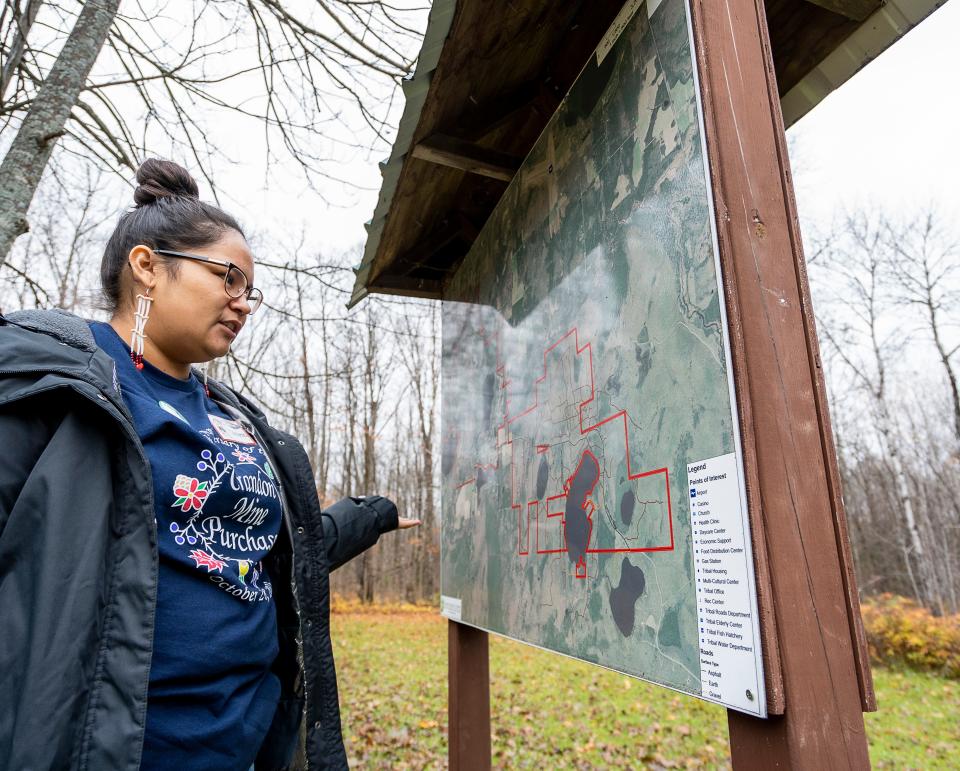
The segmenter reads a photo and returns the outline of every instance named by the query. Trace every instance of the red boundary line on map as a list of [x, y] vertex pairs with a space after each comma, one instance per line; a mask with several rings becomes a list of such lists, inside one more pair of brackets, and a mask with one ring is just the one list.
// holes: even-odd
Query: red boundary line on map
[[[623, 425], [628, 481], [663, 474], [666, 494], [670, 542], [666, 545], [643, 547], [587, 548], [586, 553], [628, 553], [674, 551], [675, 545], [669, 478], [669, 471], [667, 467], [634, 473], [631, 468], [631, 457], [626, 409], [621, 410], [592, 425], [584, 426], [583, 409], [595, 400], [594, 371], [591, 342], [580, 346], [578, 328], [574, 327], [545, 349], [543, 355], [543, 374], [533, 382], [534, 403], [516, 415], [510, 416], [509, 395], [505, 396], [505, 421], [496, 429], [498, 450], [505, 445], [511, 445], [511, 508], [517, 511], [518, 533], [518, 556], [529, 555], [529, 515], [531, 506], [537, 506], [535, 549], [537, 554], [566, 553], [566, 548], [541, 550], [539, 546], [539, 513], [540, 499], [527, 501], [525, 505], [516, 502], [516, 485], [514, 476], [513, 439], [500, 443], [500, 433], [507, 430], [512, 423], [535, 410], [539, 405], [539, 385], [547, 379], [547, 356], [572, 335], [577, 356], [587, 351], [589, 358], [590, 386], [590, 396], [578, 405], [579, 433], [584, 436], [617, 419], [622, 420]], [[546, 498], [546, 518], [560, 516], [563, 525], [563, 510], [550, 514], [550, 502], [566, 498], [566, 492]], [[501, 376], [500, 390], [506, 389], [510, 382], [506, 378], [505, 367], [499, 360], [499, 349], [496, 373]], [[525, 508], [527, 517], [527, 529], [526, 550], [522, 547], [522, 516]], [[478, 472], [499, 469], [499, 460], [496, 464], [476, 465]], [[458, 484], [456, 490], [477, 481], [477, 477], [473, 477]], [[537, 455], [549, 450], [549, 445], [537, 445]]]

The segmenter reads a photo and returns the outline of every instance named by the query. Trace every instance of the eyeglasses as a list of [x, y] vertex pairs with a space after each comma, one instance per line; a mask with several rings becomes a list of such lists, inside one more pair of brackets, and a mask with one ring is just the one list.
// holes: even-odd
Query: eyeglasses
[[224, 288], [228, 296], [235, 298], [245, 296], [250, 308], [249, 314], [255, 313], [262, 303], [263, 295], [260, 289], [249, 285], [249, 281], [243, 270], [231, 262], [219, 260], [198, 255], [163, 249], [154, 249], [153, 252], [161, 255], [217, 265], [228, 269], [224, 275]]

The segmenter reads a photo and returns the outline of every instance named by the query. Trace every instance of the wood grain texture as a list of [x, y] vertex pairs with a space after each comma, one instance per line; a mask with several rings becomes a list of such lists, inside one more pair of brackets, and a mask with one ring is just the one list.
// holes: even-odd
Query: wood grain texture
[[859, 23], [805, 0], [771, 0], [766, 5], [766, 15], [769, 35], [772, 41], [773, 57], [779, 94], [784, 95], [798, 83], [858, 28]]
[[818, 364], [815, 334], [783, 138], [782, 121], [763, 8], [754, 0], [711, 0], [692, 4], [705, 115], [706, 142], [712, 170], [721, 260], [732, 329], [732, 353], [741, 409], [759, 589], [772, 595], [761, 602], [761, 611], [775, 616], [785, 713], [764, 721], [729, 711], [731, 751], [735, 768], [869, 768], [861, 701], [863, 660], [849, 597], [856, 594], [849, 565], [829, 421]]
[[470, 142], [443, 134], [434, 134], [418, 143], [413, 150], [413, 157], [419, 159], [506, 182], [511, 180], [519, 167], [521, 159], [517, 157], [480, 147]]
[[448, 621], [449, 737], [449, 766], [452, 771], [486, 771], [491, 768], [491, 750], [488, 633], [453, 621]]
[[[446, 132], [470, 139], [465, 125], [478, 125], [477, 147], [522, 158], [526, 155], [620, 7], [623, 0], [573, 0], [561, 4], [538, 0], [518, 0], [493, 6], [480, 0], [460, 0], [413, 136], [410, 149], [433, 134]], [[504, 192], [504, 182], [421, 160], [409, 152], [403, 165], [370, 274], [372, 284], [380, 277], [399, 272], [394, 261], [452, 217], [465, 213], [481, 227]], [[531, 97], [528, 109], [513, 109], [508, 104], [513, 94], [528, 92]], [[449, 273], [466, 254], [469, 244], [456, 253], [451, 252], [445, 268]], [[489, 108], [493, 114], [484, 117], [477, 108]]]
[[[869, 652], [860, 608], [854, 562], [849, 537], [842, 495], [842, 484], [829, 411], [828, 399], [802, 243], [800, 223], [794, 191], [778, 88], [772, 72], [767, 68], [767, 95], [772, 106], [773, 134], [781, 169], [781, 185], [788, 218], [790, 242], [796, 272], [807, 347], [807, 355], [811, 376], [824, 458], [834, 531], [840, 562], [848, 622], [853, 641], [853, 649], [862, 711], [877, 711], [877, 705], [869, 659]], [[769, 63], [772, 54], [767, 28], [761, 24], [759, 29], [765, 56]]]

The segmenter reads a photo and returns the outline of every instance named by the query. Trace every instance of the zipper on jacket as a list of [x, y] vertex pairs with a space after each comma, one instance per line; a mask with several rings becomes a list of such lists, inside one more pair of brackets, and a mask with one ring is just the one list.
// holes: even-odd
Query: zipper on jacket
[[[295, 536], [291, 518], [291, 511], [285, 489], [278, 475], [276, 479], [283, 509], [283, 521], [287, 531], [291, 549], [291, 568], [290, 587], [298, 622], [298, 634], [296, 638], [297, 650], [297, 663], [300, 670], [304, 692], [304, 707], [302, 719], [304, 723], [304, 757], [305, 769], [310, 770], [309, 752], [305, 735], [310, 729], [308, 718], [310, 700], [303, 639], [304, 631], [297, 579], [296, 564], [297, 566]], [[274, 469], [279, 468], [268, 448], [268, 444], [250, 420], [245, 416], [244, 421], [251, 430]], [[230, 413], [243, 415], [242, 411], [232, 407]]]
[[[282, 520], [286, 528], [291, 548], [291, 570], [290, 587], [298, 622], [298, 635], [295, 639], [297, 644], [297, 661], [302, 678], [304, 693], [304, 705], [303, 718], [305, 731], [310, 731], [307, 716], [310, 701], [303, 643], [303, 621], [296, 577], [296, 547], [291, 519], [290, 508], [283, 484], [277, 474], [276, 483], [280, 494], [283, 513]], [[253, 422], [241, 409], [220, 400], [211, 399], [219, 406], [241, 421], [259, 443], [272, 468], [279, 468], [262, 435], [257, 429]], [[308, 771], [310, 767], [309, 754], [305, 737], [304, 756], [305, 767]]]

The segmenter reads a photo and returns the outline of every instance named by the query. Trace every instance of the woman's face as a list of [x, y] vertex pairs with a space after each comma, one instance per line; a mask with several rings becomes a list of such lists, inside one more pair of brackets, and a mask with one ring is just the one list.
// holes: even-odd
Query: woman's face
[[[175, 275], [163, 267], [155, 272], [156, 281], [151, 294], [153, 298], [146, 334], [152, 343], [171, 361], [187, 364], [200, 363], [225, 355], [247, 320], [250, 308], [245, 294], [238, 298], [231, 297], [225, 290], [224, 279], [227, 270], [225, 266], [166, 256], [167, 264], [176, 263]], [[249, 287], [254, 287], [254, 260], [245, 239], [236, 231], [227, 230], [217, 242], [208, 246], [184, 249], [183, 252], [234, 264], [246, 275]]]

